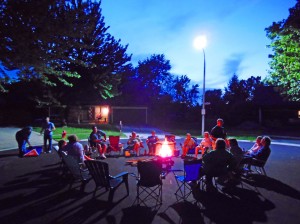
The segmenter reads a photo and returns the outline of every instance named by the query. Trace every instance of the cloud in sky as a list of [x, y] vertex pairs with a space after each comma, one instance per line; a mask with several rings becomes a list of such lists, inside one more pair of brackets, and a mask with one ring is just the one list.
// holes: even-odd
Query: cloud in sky
[[229, 76], [227, 77], [232, 77], [233, 73], [234, 74], [238, 75], [242, 70], [242, 69], [241, 65], [245, 57], [246, 56], [242, 53], [239, 53], [231, 55], [231, 57], [225, 60], [224, 69], [224, 75]]

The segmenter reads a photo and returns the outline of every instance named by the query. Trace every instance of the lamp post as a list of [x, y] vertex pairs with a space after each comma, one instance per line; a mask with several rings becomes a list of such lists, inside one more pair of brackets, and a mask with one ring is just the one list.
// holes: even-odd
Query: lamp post
[[199, 36], [195, 38], [194, 42], [194, 46], [196, 49], [201, 50], [202, 48], [204, 58], [203, 73], [203, 98], [201, 114], [202, 114], [202, 136], [204, 136], [205, 126], [205, 91], [205, 85], [206, 69], [206, 65], [205, 52], [204, 48], [205, 48], [207, 42], [206, 37], [207, 36]]

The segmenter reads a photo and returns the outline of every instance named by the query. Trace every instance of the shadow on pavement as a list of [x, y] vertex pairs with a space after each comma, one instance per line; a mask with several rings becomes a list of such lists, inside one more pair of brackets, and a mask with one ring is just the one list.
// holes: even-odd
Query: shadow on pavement
[[267, 189], [267, 190], [276, 192], [280, 194], [288, 196], [295, 199], [300, 200], [300, 193], [299, 191], [280, 181], [270, 177], [257, 174], [252, 174], [246, 179], [242, 181], [246, 182], [248, 184], [253, 186]]
[[263, 222], [267, 222], [268, 220], [266, 212], [275, 208], [275, 205], [270, 201], [260, 196], [260, 194], [251, 190], [236, 187], [228, 191], [221, 193], [220, 192], [210, 193], [200, 190], [194, 192], [194, 196], [201, 205], [202, 214], [208, 218], [211, 222], [218, 223], [252, 223], [255, 221]]

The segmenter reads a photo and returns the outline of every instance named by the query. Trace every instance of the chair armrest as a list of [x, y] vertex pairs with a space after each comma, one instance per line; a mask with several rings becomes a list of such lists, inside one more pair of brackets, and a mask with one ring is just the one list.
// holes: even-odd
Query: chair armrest
[[127, 172], [122, 172], [114, 176], [109, 175], [111, 176], [109, 177], [113, 179], [121, 177], [128, 176], [129, 173]]

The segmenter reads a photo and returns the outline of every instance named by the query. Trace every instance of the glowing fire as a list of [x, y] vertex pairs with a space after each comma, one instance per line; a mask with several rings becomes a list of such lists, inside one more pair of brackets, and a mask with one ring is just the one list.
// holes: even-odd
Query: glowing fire
[[169, 145], [167, 140], [165, 138], [165, 141], [164, 141], [160, 150], [158, 154], [159, 156], [164, 157], [171, 157], [173, 153], [173, 152]]

